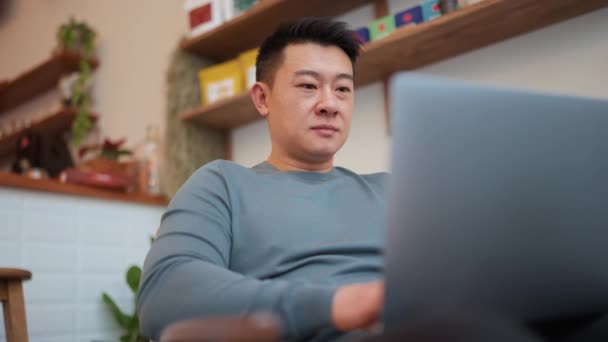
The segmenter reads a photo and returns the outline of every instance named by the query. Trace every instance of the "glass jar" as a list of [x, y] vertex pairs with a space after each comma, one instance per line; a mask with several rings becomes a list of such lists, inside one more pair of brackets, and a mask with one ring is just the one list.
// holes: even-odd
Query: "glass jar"
[[151, 125], [146, 126], [146, 135], [145, 140], [136, 147], [135, 153], [135, 157], [137, 165], [137, 176], [134, 190], [152, 195], [160, 195], [161, 193], [160, 175], [162, 162], [162, 155], [160, 133], [158, 125]]

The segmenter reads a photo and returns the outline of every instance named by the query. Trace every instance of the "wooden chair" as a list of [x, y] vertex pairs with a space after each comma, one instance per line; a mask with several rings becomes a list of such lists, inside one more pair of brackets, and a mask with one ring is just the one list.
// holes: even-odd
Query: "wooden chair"
[[2, 302], [5, 328], [6, 330], [7, 342], [28, 342], [26, 318], [24, 297], [22, 283], [25, 280], [31, 279], [31, 272], [26, 270], [7, 268], [0, 268], [0, 301]]

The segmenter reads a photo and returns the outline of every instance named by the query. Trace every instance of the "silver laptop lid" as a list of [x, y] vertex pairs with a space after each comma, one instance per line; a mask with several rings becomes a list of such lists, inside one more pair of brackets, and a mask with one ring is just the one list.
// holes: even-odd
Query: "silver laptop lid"
[[393, 145], [393, 160], [386, 243], [386, 287], [385, 323], [389, 326], [423, 311], [439, 311], [443, 308], [481, 308], [527, 320], [541, 319], [608, 310], [608, 101], [500, 89], [402, 72], [392, 79], [391, 98]]

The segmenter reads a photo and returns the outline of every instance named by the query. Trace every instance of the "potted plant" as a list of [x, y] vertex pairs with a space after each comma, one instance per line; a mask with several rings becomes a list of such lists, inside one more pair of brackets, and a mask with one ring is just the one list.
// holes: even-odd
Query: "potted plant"
[[71, 97], [68, 104], [75, 107], [79, 110], [72, 124], [72, 140], [78, 146], [93, 126], [93, 122], [90, 118], [90, 97], [89, 93], [91, 72], [91, 66], [88, 59], [93, 55], [95, 47], [94, 44], [96, 34], [93, 29], [84, 22], [78, 22], [73, 17], [68, 22], [60, 26], [57, 33], [57, 37], [60, 51], [72, 51], [80, 53], [79, 74], [71, 89]]
[[91, 153], [95, 153], [95, 156], [82, 164], [79, 168], [103, 172], [109, 172], [125, 174], [128, 174], [129, 163], [122, 163], [119, 161], [120, 157], [133, 154], [130, 150], [122, 148], [126, 140], [123, 139], [113, 141], [107, 137], [102, 144], [85, 145], [80, 148], [78, 152], [79, 158], [84, 159]]
[[[113, 299], [104, 291], [102, 294], [102, 299], [112, 314], [115, 320], [123, 330], [123, 334], [120, 339], [121, 342], [148, 342], [148, 340], [141, 335], [139, 328], [139, 321], [136, 309], [131, 315], [123, 312]], [[127, 270], [126, 277], [126, 282], [133, 293], [135, 298], [140, 285], [142, 270], [139, 266], [133, 265]], [[150, 240], [150, 244], [153, 244], [155, 238], [151, 235]]]

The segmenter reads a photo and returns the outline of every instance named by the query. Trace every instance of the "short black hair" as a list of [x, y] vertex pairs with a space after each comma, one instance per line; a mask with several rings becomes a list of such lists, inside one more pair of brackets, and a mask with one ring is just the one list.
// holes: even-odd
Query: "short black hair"
[[356, 36], [353, 30], [348, 29], [347, 24], [343, 22], [334, 21], [329, 18], [304, 18], [297, 21], [281, 23], [276, 31], [264, 40], [259, 50], [256, 62], [256, 80], [272, 85], [277, 67], [282, 63], [283, 53], [284, 49], [290, 44], [307, 43], [315, 43], [324, 46], [336, 46], [343, 50], [350, 60], [354, 69], [355, 64], [361, 48], [361, 42]]

